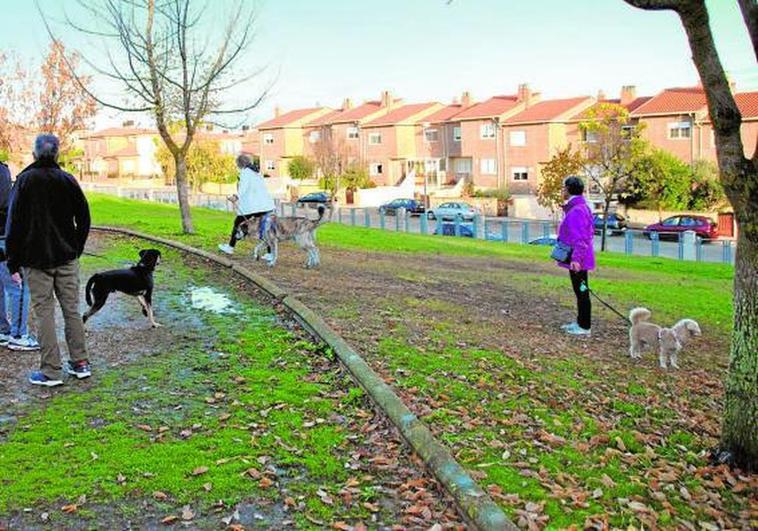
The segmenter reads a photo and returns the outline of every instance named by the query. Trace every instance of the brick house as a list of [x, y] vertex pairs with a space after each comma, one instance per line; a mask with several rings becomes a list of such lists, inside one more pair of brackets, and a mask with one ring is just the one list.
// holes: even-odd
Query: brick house
[[424, 134], [422, 124], [427, 117], [443, 108], [443, 104], [436, 102], [402, 105], [379, 117], [365, 123], [362, 127], [361, 148], [365, 155], [364, 159], [369, 168], [369, 176], [377, 185], [398, 185], [411, 169], [414, 168], [419, 159], [423, 159], [423, 154], [417, 153], [418, 137]]
[[305, 153], [303, 133], [303, 126], [321, 116], [335, 112], [334, 110], [327, 107], [315, 107], [295, 110], [282, 114], [276, 109], [274, 118], [258, 125], [260, 159], [261, 163], [261, 171], [265, 174], [269, 174], [277, 176], [288, 176], [288, 163], [294, 157]]
[[157, 146], [155, 141], [160, 139], [156, 130], [136, 128], [127, 122], [124, 127], [115, 127], [93, 132], [80, 138], [84, 153], [81, 160], [82, 166], [82, 174], [91, 177], [103, 177], [153, 178], [162, 174], [161, 168], [156, 159]]

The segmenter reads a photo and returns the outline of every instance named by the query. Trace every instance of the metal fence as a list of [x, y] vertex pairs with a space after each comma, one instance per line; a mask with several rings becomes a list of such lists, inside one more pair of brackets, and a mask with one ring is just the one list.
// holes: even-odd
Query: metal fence
[[[376, 208], [338, 208], [332, 215], [331, 221], [347, 225], [424, 235], [457, 236], [509, 243], [540, 245], [554, 245], [558, 224], [550, 221], [527, 220], [476, 216], [472, 219], [457, 218], [444, 220], [429, 219], [425, 216], [412, 216], [407, 211], [392, 215], [381, 212]], [[626, 229], [619, 232], [608, 232], [606, 240], [606, 250], [630, 255], [660, 257], [691, 261], [734, 264], [735, 241], [729, 240], [703, 240], [694, 234], [649, 232], [639, 229]], [[308, 210], [293, 203], [280, 202], [278, 206], [280, 214], [289, 216], [307, 215]], [[601, 249], [601, 237], [597, 233], [593, 242], [596, 250]]]

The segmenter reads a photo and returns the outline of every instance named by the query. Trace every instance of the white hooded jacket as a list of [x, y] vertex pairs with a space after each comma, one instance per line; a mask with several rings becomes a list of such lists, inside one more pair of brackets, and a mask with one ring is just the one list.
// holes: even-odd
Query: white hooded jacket
[[238, 187], [238, 193], [239, 201], [238, 206], [240, 215], [248, 215], [258, 213], [271, 211], [275, 209], [275, 204], [271, 196], [266, 187], [264, 179], [260, 173], [254, 171], [248, 167], [244, 167], [240, 172]]

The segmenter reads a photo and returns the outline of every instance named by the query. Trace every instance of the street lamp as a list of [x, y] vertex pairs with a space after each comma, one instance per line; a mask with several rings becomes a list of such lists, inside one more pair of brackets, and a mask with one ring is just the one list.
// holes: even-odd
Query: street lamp
[[[426, 164], [425, 164], [423, 169], [424, 183], [423, 195], [424, 197], [424, 205], [425, 209], [429, 207], [429, 202], [428, 197], [427, 186], [428, 180]], [[429, 129], [431, 124], [428, 122], [423, 122], [422, 126], [424, 137], [424, 144], [431, 144], [427, 137], [427, 132]], [[431, 149], [428, 150], [431, 152]]]

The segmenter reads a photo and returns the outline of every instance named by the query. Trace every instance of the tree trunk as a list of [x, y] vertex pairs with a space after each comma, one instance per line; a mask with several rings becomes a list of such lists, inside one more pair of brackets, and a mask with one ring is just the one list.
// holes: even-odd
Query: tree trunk
[[722, 183], [734, 209], [739, 232], [737, 246], [734, 283], [734, 316], [729, 374], [725, 385], [725, 410], [722, 431], [721, 448], [731, 455], [731, 461], [746, 470], [758, 470], [758, 160], [754, 152], [752, 160], [745, 158], [740, 130], [741, 117], [731, 92], [713, 40], [706, 6], [702, 0], [691, 0], [679, 7], [678, 12], [687, 34], [695, 65], [706, 89], [709, 112], [714, 125], [718, 164]]
[[[603, 213], [603, 223], [601, 233], [601, 252], [604, 252], [606, 249], [607, 227], [608, 221], [608, 215], [611, 201], [610, 196], [606, 196], [604, 204]], [[594, 232], [594, 226], [593, 229]]]
[[186, 173], [187, 171], [186, 158], [185, 154], [180, 151], [174, 155], [176, 174], [176, 178], [177, 196], [180, 210], [182, 229], [185, 234], [190, 234], [194, 233], [193, 225], [191, 215], [189, 199], [189, 193]]

